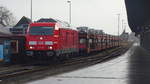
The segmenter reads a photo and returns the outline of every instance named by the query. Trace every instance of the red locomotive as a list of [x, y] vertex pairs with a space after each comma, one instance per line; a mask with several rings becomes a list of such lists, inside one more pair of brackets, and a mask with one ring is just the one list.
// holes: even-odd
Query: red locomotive
[[40, 19], [39, 21], [30, 24], [28, 30], [27, 29], [26, 40], [26, 45], [27, 55], [34, 56], [40, 56], [44, 57], [49, 56], [47, 57], [59, 56], [71, 54], [76, 53], [78, 53], [78, 32], [75, 30], [68, 28], [71, 26], [65, 22], [60, 22], [62, 21], [51, 19], [51, 18], [49, 19]]

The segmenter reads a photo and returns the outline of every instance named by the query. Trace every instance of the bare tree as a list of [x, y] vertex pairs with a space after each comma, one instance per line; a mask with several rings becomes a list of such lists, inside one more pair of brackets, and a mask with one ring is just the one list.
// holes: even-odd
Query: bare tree
[[6, 8], [4, 7], [0, 7], [0, 24], [5, 27], [6, 26], [10, 26], [14, 25], [15, 21], [15, 18], [14, 18], [12, 13]]

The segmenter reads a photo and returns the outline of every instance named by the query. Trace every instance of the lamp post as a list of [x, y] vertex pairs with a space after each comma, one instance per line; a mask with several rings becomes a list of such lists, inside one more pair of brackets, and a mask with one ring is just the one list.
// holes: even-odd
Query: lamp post
[[124, 32], [124, 19], [122, 19], [122, 29]]
[[124, 24], [124, 30], [126, 30], [126, 28], [127, 24], [125, 22]]
[[118, 47], [119, 45], [119, 40], [120, 36], [119, 35], [120, 23], [120, 14], [117, 14], [118, 18]]
[[31, 1], [31, 16], [30, 17], [32, 22], [32, 0]]
[[67, 1], [67, 2], [69, 5], [69, 22], [71, 25], [71, 1]]

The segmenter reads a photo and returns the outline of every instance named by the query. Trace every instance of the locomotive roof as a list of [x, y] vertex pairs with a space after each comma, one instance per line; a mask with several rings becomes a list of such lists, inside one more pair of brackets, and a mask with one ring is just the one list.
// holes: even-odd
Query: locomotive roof
[[42, 18], [37, 21], [38, 22], [50, 22], [59, 23], [68, 24], [69, 26], [69, 23], [64, 21], [59, 20], [51, 18]]
[[57, 22], [57, 20], [50, 18], [42, 18], [37, 21], [38, 22]]
[[66, 27], [69, 28], [70, 26], [70, 24], [68, 22], [55, 19], [51, 18], [42, 18], [37, 21], [35, 22], [41, 22], [45, 23], [43, 22], [49, 23], [47, 22], [52, 23], [57, 23], [61, 24], [62, 27]]

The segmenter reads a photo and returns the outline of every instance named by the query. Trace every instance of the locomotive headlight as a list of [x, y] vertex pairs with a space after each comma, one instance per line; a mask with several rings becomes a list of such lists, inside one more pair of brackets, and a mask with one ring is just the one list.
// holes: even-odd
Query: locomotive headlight
[[35, 48], [31, 46], [28, 48], [32, 49]]
[[51, 41], [45, 41], [45, 45], [53, 45], [53, 42]]
[[56, 24], [55, 29], [55, 30], [59, 30], [59, 28]]
[[29, 41], [29, 45], [37, 45], [37, 42], [35, 41]]
[[52, 50], [54, 48], [51, 46], [49, 46], [48, 49]]

